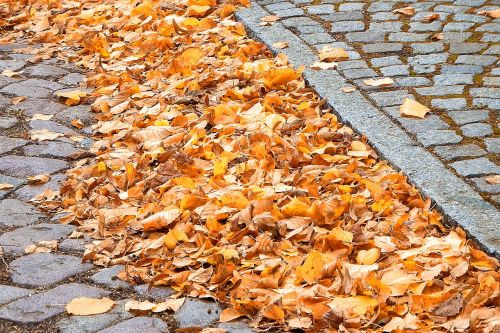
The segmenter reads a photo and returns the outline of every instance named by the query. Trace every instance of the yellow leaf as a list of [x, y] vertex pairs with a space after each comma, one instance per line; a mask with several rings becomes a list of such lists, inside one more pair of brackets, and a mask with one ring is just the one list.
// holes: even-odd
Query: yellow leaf
[[334, 227], [329, 233], [337, 239], [347, 243], [352, 243], [353, 239], [353, 235], [351, 232], [347, 231], [344, 230], [338, 227]]
[[279, 306], [275, 305], [270, 305], [262, 312], [263, 317], [276, 321], [280, 323], [284, 322], [284, 311]]
[[81, 297], [82, 298], [76, 298], [66, 305], [66, 312], [70, 314], [82, 316], [94, 315], [103, 313], [107, 312], [114, 306], [115, 302], [108, 298], [101, 298], [101, 299]]
[[181, 215], [181, 211], [178, 209], [171, 209], [171, 210], [159, 212], [143, 220], [141, 223], [145, 231], [158, 230], [169, 226], [173, 222]]
[[34, 185], [44, 184], [48, 182], [50, 179], [51, 178], [49, 174], [42, 174], [44, 175], [39, 175], [27, 177], [28, 181], [29, 184]]
[[377, 261], [380, 256], [380, 250], [377, 248], [371, 248], [373, 249], [365, 250], [361, 250], [358, 254], [356, 258], [357, 263], [360, 264], [365, 265], [369, 265], [373, 264]]
[[296, 268], [297, 276], [308, 283], [312, 283], [317, 281], [321, 279], [322, 275], [323, 267], [323, 257], [321, 253], [313, 249], [308, 255], [303, 265]]
[[221, 202], [228, 207], [241, 209], [245, 208], [249, 205], [250, 201], [239, 191], [231, 191], [224, 194], [220, 197]]
[[56, 96], [61, 97], [66, 99], [65, 103], [70, 106], [79, 104], [81, 100], [81, 98], [87, 96], [87, 93], [83, 91], [77, 90], [73, 91], [67, 92], [56, 92]]
[[415, 117], [423, 119], [428, 112], [430, 112], [429, 108], [419, 103], [418, 102], [408, 98], [405, 98], [403, 103], [400, 108], [400, 112], [402, 116], [406, 116]]
[[321, 61], [329, 62], [336, 61], [348, 60], [349, 59], [349, 55], [345, 49], [341, 48], [334, 48], [330, 46], [325, 46], [320, 50], [318, 55]]

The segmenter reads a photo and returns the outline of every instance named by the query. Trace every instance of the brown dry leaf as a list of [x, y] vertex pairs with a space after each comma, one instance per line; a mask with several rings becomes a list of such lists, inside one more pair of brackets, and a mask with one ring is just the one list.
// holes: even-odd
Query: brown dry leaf
[[98, 314], [105, 313], [112, 309], [116, 302], [108, 298], [99, 298], [101, 299], [93, 298], [82, 297], [80, 298], [76, 298], [72, 300], [66, 306], [66, 312], [73, 315], [84, 316], [94, 315]]
[[23, 101], [27, 99], [27, 97], [25, 96], [19, 96], [12, 98], [10, 102], [11, 102], [12, 105], [16, 105]]
[[430, 38], [432, 39], [430, 40], [437, 41], [442, 40], [444, 38], [444, 34], [442, 33], [435, 33], [437, 34], [433, 34]]
[[385, 87], [393, 85], [394, 83], [393, 79], [389, 78], [384, 78], [380, 79], [367, 79], [363, 81], [365, 85], [377, 87]]
[[285, 41], [280, 41], [282, 42], [277, 42], [272, 44], [272, 46], [278, 49], [284, 49], [288, 47], [289, 45], [289, 43]]
[[39, 175], [31, 176], [27, 177], [28, 183], [29, 184], [34, 185], [38, 185], [47, 183], [51, 178], [49, 174], [41, 174], [43, 175]]
[[279, 20], [280, 18], [279, 16], [273, 15], [268, 15], [270, 16], [265, 16], [260, 19], [262, 23], [263, 22], [269, 22], [267, 23], [271, 22], [273, 23]]
[[38, 130], [30, 131], [30, 136], [32, 140], [36, 141], [55, 140], [56, 138], [64, 136], [66, 134], [61, 133], [53, 132], [46, 129], [41, 129], [43, 130]]
[[6, 183], [0, 183], [0, 190], [8, 190], [14, 188], [14, 185]]
[[327, 62], [340, 61], [347, 60], [349, 59], [349, 55], [345, 49], [341, 48], [334, 48], [330, 46], [324, 46], [318, 53], [319, 58], [323, 62]]
[[500, 184], [500, 175], [490, 175], [492, 176], [487, 176], [485, 179], [487, 183], [494, 185], [496, 185]]
[[405, 7], [393, 10], [392, 12], [394, 13], [398, 13], [403, 14], [409, 16], [413, 16], [415, 13], [415, 8], [411, 6], [407, 6], [409, 7]]
[[291, 328], [296, 329], [307, 329], [311, 327], [312, 326], [312, 322], [311, 318], [307, 317], [301, 317], [299, 318], [295, 318], [290, 320], [289, 323], [288, 323]]
[[478, 13], [479, 15], [483, 15], [488, 16], [495, 19], [498, 18], [500, 18], [500, 8], [498, 9], [486, 11], [479, 11]]
[[82, 129], [85, 125], [84, 126], [83, 122], [79, 119], [76, 118], [71, 121], [72, 126], [73, 126], [78, 129]]
[[64, 99], [65, 99], [65, 104], [71, 106], [79, 104], [81, 102], [81, 98], [87, 96], [87, 93], [83, 91], [77, 90], [73, 91], [67, 92], [56, 92], [56, 94], [55, 95]]
[[402, 105], [400, 107], [400, 113], [402, 116], [406, 116], [419, 118], [423, 119], [428, 112], [430, 112], [430, 109], [414, 100], [407, 98], [405, 98]]
[[220, 328], [205, 328], [200, 332], [203, 333], [227, 333], [228, 331], [224, 329]]
[[4, 76], [12, 78], [17, 78], [21, 76], [22, 72], [16, 72], [9, 69], [5, 69], [7, 70], [2, 71], [1, 75]]
[[437, 13], [433, 13], [431, 14], [430, 14], [424, 17], [423, 22], [429, 23], [434, 21], [440, 19], [440, 15]]
[[32, 116], [31, 120], [49, 120], [53, 118], [55, 116], [53, 115], [39, 114], [37, 113]]

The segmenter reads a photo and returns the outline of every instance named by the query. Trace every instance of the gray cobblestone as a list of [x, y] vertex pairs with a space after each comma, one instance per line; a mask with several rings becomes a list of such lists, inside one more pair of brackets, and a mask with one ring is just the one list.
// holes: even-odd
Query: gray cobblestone
[[350, 69], [343, 72], [346, 77], [346, 78], [351, 79], [366, 78], [373, 77], [377, 76], [377, 74], [373, 69], [367, 68], [364, 68], [360, 69]]
[[442, 96], [451, 95], [462, 94], [464, 89], [464, 85], [456, 85], [452, 86], [439, 86], [427, 87], [417, 88], [415, 89], [418, 94], [426, 96]]
[[300, 38], [309, 44], [315, 44], [330, 43], [335, 41], [335, 39], [327, 33], [323, 32], [320, 33], [306, 34], [301, 35]]
[[466, 177], [475, 176], [482, 176], [492, 174], [500, 174], [500, 167], [496, 165], [485, 157], [478, 158], [460, 161], [455, 162], [450, 164], [459, 174]]
[[403, 48], [403, 44], [399, 43], [377, 43], [375, 44], [366, 44], [362, 46], [362, 48], [363, 52], [368, 53], [377, 53], [394, 52], [398, 52], [402, 50]]
[[483, 72], [483, 68], [482, 66], [472, 65], [443, 65], [441, 68], [441, 73], [444, 74], [455, 74], [459, 73], [470, 74], [478, 74]]
[[462, 141], [462, 137], [458, 135], [452, 130], [438, 130], [432, 131], [421, 132], [417, 134], [417, 138], [425, 147], [429, 147], [439, 145], [454, 144], [458, 143]]
[[465, 109], [467, 104], [465, 99], [463, 98], [449, 98], [447, 99], [433, 99], [431, 102], [431, 106], [439, 109], [452, 110], [460, 110]]
[[408, 63], [412, 64], [413, 65], [430, 65], [439, 64], [447, 61], [448, 55], [447, 53], [434, 53], [436, 54], [431, 54], [419, 55], [411, 57], [408, 58]]
[[363, 32], [350, 32], [345, 34], [346, 38], [351, 42], [384, 42], [385, 40], [385, 33], [383, 32], [376, 32], [367, 31]]
[[146, 332], [151, 333], [164, 333], [168, 332], [168, 328], [167, 324], [160, 319], [156, 318], [142, 317], [136, 317], [127, 320], [105, 329], [98, 332], [101, 333], [121, 333], [125, 332], [130, 333], [142, 333]]
[[329, 4], [323, 4], [325, 5], [320, 5], [308, 6], [307, 9], [308, 13], [316, 15], [329, 14], [333, 13], [334, 12], [334, 8], [333, 5]]
[[401, 60], [396, 56], [387, 56], [389, 57], [372, 58], [371, 61], [372, 66], [377, 67], [381, 67], [393, 65], [398, 65], [402, 64]]
[[0, 318], [20, 323], [38, 323], [63, 312], [66, 304], [73, 299], [79, 297], [102, 297], [108, 294], [105, 290], [76, 283], [72, 283], [59, 286], [53, 289], [20, 299], [7, 305], [0, 309]]
[[91, 280], [96, 283], [104, 285], [110, 288], [115, 289], [121, 290], [130, 289], [132, 286], [128, 283], [117, 278], [116, 275], [125, 268], [121, 265], [116, 265], [111, 267], [103, 269], [97, 273], [91, 276]]
[[460, 128], [464, 136], [471, 137], [484, 137], [489, 135], [493, 133], [493, 129], [492, 129], [491, 125], [484, 123], [470, 123], [472, 124], [467, 124], [463, 126]]
[[415, 43], [411, 44], [411, 48], [412, 48], [414, 53], [417, 54], [424, 54], [435, 53], [440, 52], [444, 50], [444, 44], [441, 42], [433, 42], [431, 43]]
[[452, 85], [469, 84], [473, 84], [473, 75], [471, 74], [445, 74], [441, 75], [438, 75], [434, 76], [434, 84], [437, 85]]
[[473, 54], [477, 53], [481, 51], [488, 46], [487, 45], [486, 43], [450, 43], [450, 47], [449, 51], [450, 53], [459, 54]]
[[484, 192], [488, 192], [493, 194], [497, 194], [500, 193], [500, 184], [491, 184], [487, 182], [486, 178], [475, 178], [471, 180], [476, 184], [480, 191]]
[[334, 33], [348, 32], [363, 31], [365, 28], [364, 23], [361, 21], [337, 21], [339, 22], [334, 22], [332, 25], [331, 32]]
[[382, 75], [387, 76], [401, 76], [408, 75], [409, 73], [409, 66], [407, 65], [393, 65], [395, 66], [391, 66], [380, 68]]
[[17, 227], [30, 225], [35, 223], [40, 220], [43, 216], [31, 205], [15, 199], [5, 199], [0, 201], [0, 226], [7, 227]]
[[92, 268], [92, 264], [82, 264], [80, 257], [50, 253], [34, 253], [19, 258], [11, 262], [9, 266], [12, 271], [11, 277], [13, 282], [18, 284], [36, 287], [46, 287], [62, 281], [74, 275], [88, 271]]
[[10, 128], [14, 126], [18, 123], [18, 120], [14, 117], [0, 117], [0, 129], [6, 129]]
[[430, 34], [424, 33], [401, 32], [395, 32], [397, 33], [390, 33], [388, 37], [389, 41], [400, 42], [421, 42], [427, 40], [430, 36]]
[[69, 164], [64, 161], [53, 159], [34, 157], [29, 157], [10, 155], [8, 155], [0, 158], [0, 172], [7, 175], [21, 177], [25, 177], [43, 174], [51, 174], [68, 168]]
[[493, 64], [497, 59], [498, 58], [494, 56], [484, 55], [459, 55], [455, 62], [457, 64], [479, 65], [484, 66], [488, 66]]
[[134, 287], [134, 291], [139, 295], [146, 298], [151, 299], [155, 301], [163, 301], [168, 298], [174, 293], [173, 289], [166, 287], [158, 286], [154, 286], [150, 288], [150, 286], [146, 284], [142, 284], [144, 285], [139, 285]]
[[498, 154], [500, 154], [500, 138], [486, 138], [488, 139], [484, 139], [484, 143], [485, 143], [487, 151], [491, 153]]
[[454, 31], [463, 32], [468, 30], [475, 25], [475, 23], [467, 22], [452, 22], [445, 24], [445, 26], [443, 27], [443, 31]]
[[0, 154], [3, 154], [11, 151], [17, 148], [21, 147], [27, 143], [27, 141], [23, 139], [17, 138], [13, 138], [2, 136], [0, 136]]
[[68, 71], [55, 66], [42, 64], [38, 64], [38, 65], [32, 67], [27, 70], [28, 73], [33, 76], [43, 78], [59, 77], [68, 74]]
[[400, 105], [403, 103], [404, 98], [409, 97], [411, 96], [405, 91], [392, 91], [390, 92], [383, 92], [371, 93], [370, 96], [375, 102], [378, 106], [383, 107], [389, 106]]
[[0, 305], [3, 305], [9, 303], [18, 299], [29, 295], [32, 291], [28, 289], [11, 286], [5, 285], [0, 285]]
[[484, 121], [488, 119], [489, 115], [488, 111], [484, 110], [471, 110], [469, 111], [453, 111], [448, 113], [448, 115], [452, 118], [454, 122], [460, 125], [481, 121]]
[[408, 77], [396, 78], [395, 81], [399, 86], [406, 87], [413, 87], [430, 85], [431, 81], [427, 78], [423, 77], [409, 76]]
[[213, 323], [218, 320], [221, 310], [221, 309], [216, 303], [207, 301], [205, 300], [188, 298], [180, 309], [174, 314], [174, 318], [176, 319], [179, 324], [180, 329], [181, 328], [193, 326], [200, 326], [205, 327]]
[[474, 144], [464, 144], [466, 145], [450, 146], [438, 146], [434, 148], [434, 152], [442, 158], [447, 161], [451, 161], [458, 158], [471, 157], [477, 157], [485, 155], [487, 153], [483, 149], [478, 146]]

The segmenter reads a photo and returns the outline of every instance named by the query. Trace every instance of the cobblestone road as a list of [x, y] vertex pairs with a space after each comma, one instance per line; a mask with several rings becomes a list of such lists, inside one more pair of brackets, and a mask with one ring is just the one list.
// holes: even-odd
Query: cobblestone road
[[[0, 332], [60, 332], [75, 333], [104, 332], [108, 333], [129, 332], [168, 332], [178, 327], [207, 326], [216, 325], [221, 308], [215, 303], [197, 299], [188, 299], [175, 315], [162, 315], [154, 317], [135, 317], [123, 308], [128, 299], [160, 301], [171, 295], [173, 290], [158, 288], [149, 289], [146, 285], [132, 286], [115, 278], [122, 266], [101, 269], [81, 260], [86, 239], [70, 238], [76, 227], [69, 225], [58, 224], [58, 218], [39, 211], [27, 201], [47, 188], [58, 190], [58, 181], [64, 178], [64, 170], [70, 167], [75, 160], [89, 156], [92, 115], [89, 105], [68, 107], [58, 101], [54, 94], [58, 91], [87, 89], [83, 85], [84, 76], [73, 67], [51, 58], [32, 65], [29, 60], [34, 56], [25, 53], [26, 44], [0, 45], [0, 73], [5, 70], [22, 71], [21, 77], [15, 78], [0, 76], [0, 184], [12, 184], [13, 188], [0, 191], [0, 247], [3, 252], [0, 257]], [[92, 316], [69, 316], [65, 314], [65, 305], [75, 297], [110, 297], [118, 302], [109, 313]], [[57, 241], [58, 249], [50, 253], [25, 253], [26, 247], [42, 241]], [[34, 142], [30, 139], [32, 131], [43, 130], [66, 134], [53, 141]], [[51, 179], [47, 184], [35, 186], [26, 183], [26, 177], [41, 174], [51, 174]], [[243, 323], [220, 324], [232, 332], [251, 332]], [[76, 129], [70, 122], [77, 117], [86, 126], [81, 130]], [[31, 120], [35, 114], [52, 115], [50, 120]], [[26, 100], [13, 106], [12, 99], [26, 95]]]
[[[299, 0], [284, 1], [275, 0], [257, 0], [269, 13], [281, 17], [280, 22], [314, 50], [318, 50], [326, 45], [343, 48], [349, 52], [350, 60], [339, 62], [338, 69], [347, 80], [363, 92], [366, 97], [399, 123], [402, 128], [447, 165], [454, 172], [466, 180], [488, 200], [497, 206], [500, 202], [500, 185], [492, 185], [486, 182], [485, 176], [500, 173], [499, 161], [500, 143], [498, 124], [498, 111], [500, 107], [500, 72], [498, 65], [500, 50], [500, 19], [494, 19], [477, 13], [500, 8], [500, 0], [488, 0], [425, 1], [419, 0], [393, 1]], [[434, 111], [424, 121], [399, 117], [399, 107], [404, 97], [411, 97], [430, 107]], [[377, 88], [364, 85], [364, 79], [390, 76], [396, 83], [393, 88]], [[393, 11], [411, 5], [417, 12], [410, 17]], [[424, 22], [427, 16], [435, 13], [440, 16], [432, 22]]]

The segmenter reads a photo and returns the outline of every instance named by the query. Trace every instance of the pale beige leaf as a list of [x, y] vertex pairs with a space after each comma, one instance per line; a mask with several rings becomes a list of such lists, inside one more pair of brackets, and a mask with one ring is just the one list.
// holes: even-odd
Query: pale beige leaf
[[490, 175], [492, 176], [487, 176], [485, 179], [487, 183], [494, 185], [496, 185], [500, 184], [500, 175]]
[[365, 85], [369, 86], [380, 87], [385, 87], [393, 85], [394, 83], [393, 79], [389, 78], [383, 78], [381, 79], [368, 79], [363, 81]]
[[41, 174], [43, 175], [39, 175], [31, 176], [27, 177], [28, 183], [32, 185], [38, 185], [47, 183], [51, 178], [49, 174]]
[[321, 70], [333, 69], [337, 67], [337, 63], [333, 62], [327, 63], [329, 62], [315, 61], [311, 66], [311, 68], [316, 69], [323, 69]]
[[32, 116], [31, 120], [49, 120], [53, 118], [55, 116], [53, 115], [39, 114], [37, 113]]
[[13, 71], [9, 69], [4, 69], [6, 70], [2, 71], [1, 75], [4, 76], [12, 78], [17, 78], [21, 76], [22, 72], [23, 71], [17, 72]]
[[345, 49], [341, 48], [334, 48], [330, 46], [325, 46], [320, 50], [318, 55], [321, 61], [327, 62], [338, 61], [347, 60], [349, 59], [349, 55]]
[[341, 90], [342, 91], [345, 93], [350, 93], [356, 91], [357, 88], [353, 86], [345, 86], [347, 87], [342, 87]]
[[411, 6], [407, 6], [409, 7], [405, 7], [393, 10], [392, 12], [394, 13], [398, 13], [403, 14], [409, 16], [413, 16], [415, 13], [415, 8]]
[[288, 47], [289, 45], [289, 43], [285, 41], [280, 41], [282, 42], [277, 42], [272, 44], [272, 46], [278, 49], [284, 49]]
[[6, 183], [0, 183], [0, 190], [8, 190], [14, 188], [14, 185]]
[[500, 8], [498, 9], [486, 11], [482, 11], [478, 12], [479, 15], [483, 15], [488, 16], [492, 18], [500, 18]]
[[414, 117], [423, 119], [428, 112], [430, 112], [430, 109], [414, 100], [407, 98], [405, 98], [403, 103], [400, 108], [400, 114], [403, 116]]
[[115, 303], [114, 301], [108, 298], [103, 298], [99, 299], [93, 298], [82, 297], [80, 298], [76, 298], [66, 305], [66, 312], [70, 314], [82, 316], [94, 315], [109, 312], [107, 311], [111, 310]]

